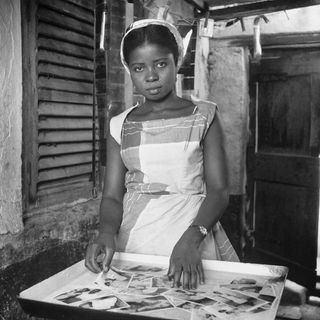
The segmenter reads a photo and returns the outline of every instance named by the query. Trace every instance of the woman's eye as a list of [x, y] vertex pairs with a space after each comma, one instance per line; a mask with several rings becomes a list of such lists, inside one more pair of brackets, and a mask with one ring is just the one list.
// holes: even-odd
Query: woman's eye
[[157, 65], [158, 68], [163, 68], [168, 64], [165, 62], [158, 62]]
[[142, 72], [143, 71], [143, 67], [141, 66], [136, 66], [132, 69], [136, 72]]

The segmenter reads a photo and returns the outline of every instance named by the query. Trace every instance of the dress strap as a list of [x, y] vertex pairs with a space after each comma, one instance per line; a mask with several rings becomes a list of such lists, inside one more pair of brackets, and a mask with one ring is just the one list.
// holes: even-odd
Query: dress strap
[[193, 110], [192, 114], [195, 114], [198, 108], [198, 106], [196, 104]]
[[[190, 139], [191, 139], [191, 136], [194, 124], [195, 124], [195, 119], [197, 118], [193, 117], [192, 123], [190, 129], [190, 130], [186, 139], [184, 149], [186, 151], [188, 147]], [[196, 112], [198, 108], [198, 107], [196, 104], [193, 110], [192, 114], [193, 116]]]

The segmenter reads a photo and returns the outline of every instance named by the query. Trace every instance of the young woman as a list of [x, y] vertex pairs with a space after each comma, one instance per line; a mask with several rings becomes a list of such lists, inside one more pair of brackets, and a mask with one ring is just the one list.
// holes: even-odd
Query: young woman
[[177, 96], [175, 92], [176, 75], [183, 59], [183, 43], [180, 34], [172, 24], [161, 20], [145, 19], [132, 24], [122, 39], [120, 51], [122, 62], [128, 72], [137, 91], [145, 97], [145, 103], [130, 108], [110, 120], [110, 132], [107, 142], [107, 162], [102, 200], [100, 210], [99, 236], [88, 246], [86, 256], [86, 267], [94, 272], [102, 271], [97, 262], [97, 256], [101, 253], [105, 254], [103, 269], [108, 267], [116, 250], [134, 253], [170, 256], [169, 279], [173, 281], [173, 286], [177, 287], [182, 283], [184, 288], [192, 289], [204, 281], [204, 276], [201, 259], [212, 259], [238, 261], [238, 257], [219, 223], [219, 219], [227, 207], [229, 200], [226, 162], [222, 130], [216, 106], [213, 102], [199, 101], [195, 103]]

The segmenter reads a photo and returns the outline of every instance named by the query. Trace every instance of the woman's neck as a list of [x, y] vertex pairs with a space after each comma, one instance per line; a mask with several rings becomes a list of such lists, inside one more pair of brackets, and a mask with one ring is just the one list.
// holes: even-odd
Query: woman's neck
[[170, 94], [163, 99], [159, 100], [146, 100], [144, 104], [144, 107], [155, 113], [160, 113], [164, 111], [165, 110], [170, 109], [175, 106], [176, 106], [180, 99], [175, 93], [176, 92], [171, 92]]
[[135, 108], [128, 116], [128, 120], [135, 121], [143, 121], [161, 119], [178, 118], [176, 117], [187, 116], [193, 112], [194, 106], [192, 102], [188, 100], [180, 98], [174, 93], [165, 99], [160, 101], [146, 100], [139, 108]]

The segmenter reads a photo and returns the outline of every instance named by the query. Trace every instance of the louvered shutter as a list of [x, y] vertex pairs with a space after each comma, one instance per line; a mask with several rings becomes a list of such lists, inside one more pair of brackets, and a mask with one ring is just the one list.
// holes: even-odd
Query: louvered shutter
[[[93, 123], [94, 45], [94, 2], [87, 0], [37, 0], [33, 5], [36, 21], [34, 28], [35, 38], [35, 75], [34, 86], [36, 91], [33, 96], [33, 109], [36, 113], [33, 121], [37, 128], [33, 130], [33, 135], [36, 141], [32, 141], [33, 155], [30, 160], [31, 175], [29, 183], [29, 198], [35, 207], [73, 201], [81, 197], [87, 198], [91, 196], [93, 187], [93, 167], [93, 156], [97, 162], [98, 152], [93, 153], [93, 132], [98, 135], [97, 127], [93, 131]], [[96, 143], [99, 137], [95, 136]]]

